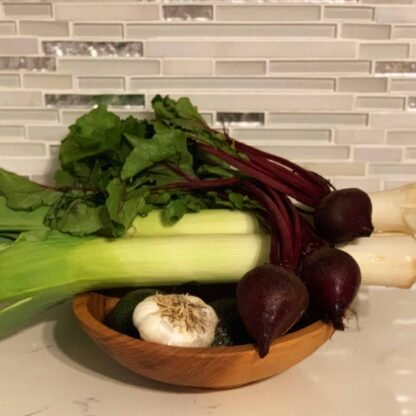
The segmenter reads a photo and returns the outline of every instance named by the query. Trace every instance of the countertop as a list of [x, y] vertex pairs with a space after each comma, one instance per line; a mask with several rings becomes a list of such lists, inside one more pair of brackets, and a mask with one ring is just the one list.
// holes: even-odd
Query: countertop
[[337, 333], [320, 349], [301, 363], [284, 373], [271, 379], [237, 389], [222, 391], [207, 391], [174, 387], [147, 380], [130, 372], [108, 358], [81, 330], [72, 314], [70, 303], [66, 302], [52, 309], [29, 327], [0, 342], [0, 416], [100, 416], [160, 415], [203, 416], [227, 415], [250, 416], [293, 416], [416, 416], [416, 290], [386, 289], [371, 289], [363, 288], [354, 306], [358, 314], [358, 321], [352, 320], [347, 331]]

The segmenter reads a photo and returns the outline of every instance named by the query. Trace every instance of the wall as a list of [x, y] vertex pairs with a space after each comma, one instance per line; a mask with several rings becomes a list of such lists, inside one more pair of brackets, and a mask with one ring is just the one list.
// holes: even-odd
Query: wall
[[331, 178], [337, 186], [359, 186], [368, 190], [377, 190], [416, 180], [416, 0], [279, 1], [269, 2], [245, 1], [158, 2], [82, 1], [56, 0], [29, 2], [2, 2], [0, 14], [0, 166], [43, 181], [49, 180], [60, 141], [64, 136], [68, 125], [91, 106], [99, 102], [107, 102], [120, 114], [148, 114], [151, 98], [156, 92], [175, 96], [188, 95], [214, 124], [227, 123], [235, 137], [297, 161]]

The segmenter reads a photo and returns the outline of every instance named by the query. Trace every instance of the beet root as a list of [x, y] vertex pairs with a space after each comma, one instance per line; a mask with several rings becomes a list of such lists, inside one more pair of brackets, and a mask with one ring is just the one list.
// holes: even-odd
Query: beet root
[[322, 320], [333, 325], [335, 329], [344, 330], [343, 316], [355, 297], [359, 289], [361, 281], [361, 275], [359, 266], [355, 260], [347, 253], [334, 248], [321, 248], [306, 257], [302, 265], [301, 278], [305, 283], [309, 293], [311, 303], [316, 310], [319, 311]]
[[258, 349], [258, 354], [262, 358], [267, 355], [272, 341], [285, 333], [299, 320], [309, 303], [309, 297], [305, 286], [295, 274], [281, 267], [270, 264], [266, 264], [255, 268], [244, 275], [238, 284], [236, 294], [239, 313], [248, 333], [254, 340]]
[[363, 190], [352, 188], [334, 191], [324, 196], [316, 207], [314, 218], [315, 229], [318, 235], [331, 244], [339, 244], [346, 243], [358, 237], [365, 237], [371, 235], [373, 228], [371, 218], [372, 210], [372, 206], [370, 198]]

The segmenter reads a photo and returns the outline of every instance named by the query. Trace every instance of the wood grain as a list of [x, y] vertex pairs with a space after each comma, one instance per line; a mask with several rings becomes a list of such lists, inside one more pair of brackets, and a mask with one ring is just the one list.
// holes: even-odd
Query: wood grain
[[255, 349], [252, 345], [246, 345], [230, 347], [200, 348], [190, 348], [172, 347], [140, 340], [124, 335], [113, 330], [103, 324], [105, 316], [117, 302], [118, 298], [91, 292], [77, 295], [73, 301], [73, 310], [80, 324], [87, 334], [110, 356], [124, 366], [133, 371], [148, 378], [175, 385], [220, 389], [235, 387], [250, 383], [276, 375], [286, 370], [306, 358], [327, 341], [333, 332], [333, 328], [320, 322], [315, 323], [302, 329], [279, 338], [272, 344], [269, 354], [263, 359], [259, 358]]

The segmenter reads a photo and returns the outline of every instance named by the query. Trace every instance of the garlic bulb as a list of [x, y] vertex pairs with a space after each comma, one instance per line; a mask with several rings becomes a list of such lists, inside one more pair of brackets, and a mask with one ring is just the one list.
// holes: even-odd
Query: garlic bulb
[[209, 347], [213, 341], [216, 327], [218, 322], [218, 318], [213, 308], [205, 303], [202, 299], [194, 296], [178, 294], [171, 294], [167, 295], [159, 294], [148, 297], [139, 303], [135, 308], [133, 314], [133, 323], [139, 332], [142, 339], [149, 341], [172, 346], [189, 347]]

